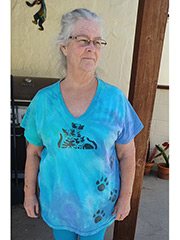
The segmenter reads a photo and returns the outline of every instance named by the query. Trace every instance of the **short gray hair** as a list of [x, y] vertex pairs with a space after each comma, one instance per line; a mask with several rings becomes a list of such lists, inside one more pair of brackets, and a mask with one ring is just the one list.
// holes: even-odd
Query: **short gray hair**
[[[56, 43], [59, 45], [66, 46], [68, 43], [69, 42], [69, 38], [75, 26], [76, 22], [83, 19], [91, 21], [96, 21], [100, 27], [102, 34], [102, 30], [103, 22], [102, 18], [95, 13], [90, 11], [91, 10], [80, 8], [79, 8], [72, 11], [68, 12], [62, 16], [61, 20], [61, 24], [62, 28], [61, 31], [58, 36], [57, 41]], [[67, 71], [67, 65], [66, 58], [60, 49], [61, 64], [65, 71], [66, 69]]]

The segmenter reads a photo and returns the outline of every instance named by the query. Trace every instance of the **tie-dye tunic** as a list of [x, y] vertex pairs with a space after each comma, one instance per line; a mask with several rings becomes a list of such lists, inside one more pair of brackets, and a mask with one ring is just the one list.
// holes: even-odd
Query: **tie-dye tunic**
[[72, 231], [80, 235], [88, 236], [94, 234], [113, 223], [114, 219], [113, 213], [115, 204], [118, 198], [120, 189], [120, 176], [119, 163], [116, 154], [115, 147], [115, 143], [126, 144], [130, 142], [141, 130], [143, 126], [137, 115], [128, 101], [120, 89], [98, 79], [98, 85], [96, 93], [90, 105], [84, 114], [77, 118], [72, 115], [67, 108], [63, 99], [60, 88], [60, 81], [39, 91], [32, 101], [22, 121], [21, 125], [25, 130], [25, 138], [32, 144], [39, 146], [45, 146], [41, 154], [40, 169], [38, 177], [40, 192], [39, 196], [41, 208], [41, 214], [45, 222], [54, 229], [62, 229]]

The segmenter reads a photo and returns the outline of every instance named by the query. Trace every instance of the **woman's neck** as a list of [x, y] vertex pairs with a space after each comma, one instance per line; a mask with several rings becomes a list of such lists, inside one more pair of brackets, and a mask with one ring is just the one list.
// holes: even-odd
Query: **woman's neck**
[[78, 74], [72, 73], [67, 73], [66, 79], [65, 77], [66, 83], [67, 83], [73, 88], [83, 88], [94, 84], [98, 81], [97, 80], [94, 75], [95, 74], [85, 72], [85, 73], [82, 72]]

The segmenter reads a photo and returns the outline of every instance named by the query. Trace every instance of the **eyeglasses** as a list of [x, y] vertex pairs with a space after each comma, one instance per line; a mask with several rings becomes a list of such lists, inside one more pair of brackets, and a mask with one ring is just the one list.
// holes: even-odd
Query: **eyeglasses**
[[98, 38], [93, 40], [91, 40], [87, 37], [85, 36], [71, 36], [68, 38], [72, 39], [76, 39], [78, 44], [81, 46], [85, 47], [89, 45], [91, 41], [93, 42], [94, 47], [96, 47], [98, 49], [105, 47], [107, 44], [108, 43], [104, 40]]

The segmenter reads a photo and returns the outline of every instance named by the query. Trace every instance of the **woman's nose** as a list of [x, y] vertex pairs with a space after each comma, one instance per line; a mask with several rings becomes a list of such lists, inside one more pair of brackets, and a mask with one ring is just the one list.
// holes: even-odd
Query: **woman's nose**
[[95, 47], [93, 41], [91, 40], [88, 45], [87, 48], [88, 51], [95, 51]]

